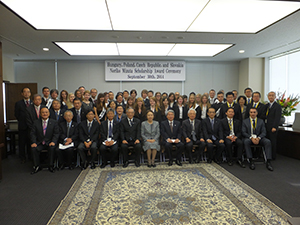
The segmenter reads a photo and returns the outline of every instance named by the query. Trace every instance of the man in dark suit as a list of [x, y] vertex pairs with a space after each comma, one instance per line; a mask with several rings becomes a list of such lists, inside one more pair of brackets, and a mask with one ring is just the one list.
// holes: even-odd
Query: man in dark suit
[[212, 107], [208, 109], [208, 116], [210, 117], [205, 118], [202, 122], [203, 131], [204, 135], [204, 138], [206, 141], [208, 156], [208, 163], [211, 163], [213, 158], [213, 150], [215, 144], [217, 148], [215, 158], [215, 162], [219, 164], [221, 163], [221, 159], [222, 151], [223, 153], [225, 147], [223, 138], [223, 134], [220, 121], [219, 119], [215, 118], [216, 113], [214, 107], [213, 109]]
[[115, 167], [115, 163], [114, 161], [116, 158], [118, 154], [118, 144], [117, 142], [119, 138], [119, 122], [117, 122], [114, 118], [114, 110], [109, 108], [107, 111], [107, 120], [106, 120], [101, 123], [100, 130], [101, 142], [100, 149], [100, 153], [102, 157], [102, 163], [100, 167], [100, 168], [104, 168], [107, 164], [107, 155], [111, 155], [110, 156], [109, 158], [111, 167]]
[[40, 112], [41, 108], [45, 108], [46, 107], [45, 105], [41, 105], [42, 99], [41, 95], [37, 94], [36, 93], [33, 97], [33, 104], [27, 107], [26, 112], [26, 121], [27, 125], [31, 131], [33, 126], [34, 121], [40, 118]]
[[240, 119], [241, 115], [240, 116], [241, 112], [240, 114], [241, 111], [240, 108], [238, 104], [234, 102], [234, 96], [233, 92], [227, 92], [226, 95], [227, 102], [222, 104], [220, 108], [220, 112], [219, 119], [227, 118], [226, 117], [226, 113], [228, 108], [233, 108], [234, 110], [234, 118], [236, 119]]
[[148, 97], [148, 92], [146, 89], [142, 90], [141, 95], [141, 96], [143, 99], [146, 109], [148, 109], [150, 107], [150, 103]]
[[49, 116], [49, 110], [46, 108], [42, 108], [40, 111], [40, 119], [34, 121], [30, 135], [31, 137], [31, 144], [33, 160], [34, 164], [34, 168], [31, 174], [34, 174], [41, 170], [40, 165], [40, 158], [39, 158], [41, 150], [46, 149], [48, 150], [49, 166], [48, 170], [53, 173], [54, 171], [54, 160], [55, 148], [56, 148], [59, 136], [59, 128], [56, 120], [52, 120]]
[[216, 115], [216, 117], [219, 118], [221, 109], [221, 106], [225, 103], [224, 98], [224, 93], [220, 91], [217, 94], [217, 99], [216, 99], [214, 104], [211, 106], [215, 109]]
[[182, 133], [181, 126], [179, 121], [174, 120], [175, 115], [174, 111], [170, 109], [170, 110], [167, 111], [167, 120], [161, 122], [161, 134], [163, 138], [162, 144], [166, 147], [165, 148], [166, 152], [169, 158], [169, 163], [167, 164], [171, 167], [173, 163], [172, 150], [174, 145], [175, 145], [177, 150], [176, 153], [176, 159], [175, 163], [179, 166], [182, 166], [181, 159], [184, 148], [184, 144], [181, 141]]
[[227, 161], [229, 166], [232, 166], [233, 164], [232, 149], [233, 145], [237, 147], [237, 163], [243, 168], [245, 168], [245, 166], [242, 159], [243, 147], [242, 137], [240, 120], [239, 119], [235, 119], [234, 116], [235, 113], [233, 108], [228, 108], [226, 113], [226, 117], [221, 120], [222, 129], [223, 133], [223, 138], [225, 143], [227, 155]]
[[48, 102], [51, 98], [50, 95], [50, 91], [49, 87], [43, 87], [42, 91], [43, 95], [41, 104], [46, 106]]
[[253, 92], [252, 97], [252, 103], [247, 105], [246, 111], [245, 118], [249, 118], [249, 112], [251, 108], [256, 108], [257, 110], [257, 117], [263, 120], [267, 119], [266, 118], [266, 105], [260, 102], [261, 95], [260, 92]]
[[250, 117], [246, 119], [244, 119], [242, 127], [242, 134], [244, 138], [243, 140], [245, 149], [246, 151], [247, 158], [249, 159], [250, 163], [250, 169], [254, 171], [255, 167], [252, 157], [251, 145], [261, 145], [264, 147], [267, 159], [267, 161], [266, 166], [268, 170], [273, 171], [273, 168], [271, 164], [272, 153], [272, 149], [270, 140], [266, 138], [266, 133], [265, 124], [263, 120], [258, 118], [257, 115], [257, 109], [253, 107], [253, 108], [250, 109], [249, 114], [250, 112]]
[[123, 101], [123, 97], [121, 92], [117, 94], [119, 95], [116, 96], [116, 101], [115, 102], [116, 106], [120, 106], [119, 105], [123, 107], [124, 111], [126, 107], [126, 106]]
[[280, 121], [282, 112], [282, 108], [281, 107], [275, 100], [276, 96], [275, 92], [272, 91], [268, 93], [269, 104], [268, 102], [266, 105], [267, 109], [266, 110], [266, 126], [267, 138], [271, 141], [272, 147], [272, 159], [275, 160], [276, 158], [276, 146], [277, 140], [278, 128]]
[[52, 102], [52, 107], [49, 109], [50, 113], [50, 118], [56, 120], [57, 120], [58, 124], [59, 124], [64, 121], [65, 121], [64, 117], [64, 113], [66, 110], [65, 108], [61, 108], [61, 104], [59, 100], [55, 99]]
[[189, 163], [192, 164], [194, 163], [192, 157], [192, 153], [193, 145], [198, 145], [199, 147], [195, 150], [197, 151], [196, 158], [196, 163], [200, 163], [200, 156], [204, 151], [205, 145], [205, 141], [204, 139], [200, 120], [196, 119], [196, 110], [192, 108], [188, 111], [188, 115], [189, 119], [184, 120], [182, 123], [183, 137], [185, 141], [185, 147], [189, 155]]
[[125, 168], [129, 165], [128, 158], [128, 149], [129, 145], [134, 147], [136, 157], [135, 158], [135, 166], [138, 167], [140, 166], [140, 159], [142, 147], [140, 142], [141, 138], [141, 129], [140, 120], [136, 118], [132, 117], [134, 116], [134, 109], [130, 108], [128, 108], [126, 113], [127, 117], [127, 118], [122, 120], [120, 123], [120, 134], [122, 143], [121, 146], [123, 156], [124, 160], [124, 164], [123, 167]]
[[77, 123], [78, 124], [80, 124], [82, 120], [83, 121], [86, 120], [86, 115], [87, 113], [82, 106], [82, 103], [80, 99], [76, 98], [75, 98], [73, 102], [74, 107], [71, 110], [74, 116], [73, 117], [73, 121]]
[[31, 91], [29, 87], [24, 87], [21, 92], [23, 99], [15, 103], [15, 117], [17, 118], [18, 122], [18, 130], [19, 142], [18, 146], [19, 152], [19, 156], [21, 160], [21, 164], [26, 162], [26, 148], [28, 157], [30, 157], [30, 135], [29, 137], [30, 132], [29, 128], [26, 122], [26, 114], [27, 108], [33, 103], [30, 99], [31, 95]]
[[78, 148], [78, 152], [81, 158], [82, 162], [82, 169], [86, 169], [88, 165], [87, 157], [86, 156], [85, 151], [90, 151], [91, 155], [91, 169], [95, 169], [95, 163], [94, 163], [97, 158], [97, 149], [100, 130], [100, 128], [99, 124], [95, 119], [95, 115], [93, 110], [91, 110], [87, 112], [86, 117], [87, 119], [83, 121], [79, 124], [79, 138], [80, 142]]
[[253, 103], [252, 99], [252, 95], [253, 91], [250, 87], [246, 87], [248, 88], [245, 88], [244, 93], [246, 97], [246, 100], [245, 105], [251, 104], [250, 105]]
[[[56, 149], [56, 153], [58, 157], [59, 170], [60, 169], [64, 169], [65, 166], [69, 167], [70, 170], [74, 169], [72, 162], [74, 150], [78, 145], [78, 128], [77, 123], [72, 121], [73, 115], [72, 111], [68, 110], [64, 112], [64, 121], [62, 121], [59, 125], [60, 130], [59, 143], [65, 147], [68, 146], [70, 147], [66, 148], [60, 148], [60, 146], [59, 145]], [[73, 147], [68, 145], [72, 145], [73, 142]]]
[[211, 89], [209, 92], [209, 96], [208, 100], [211, 105], [213, 105], [215, 102], [216, 98], [215, 97], [215, 93], [216, 93], [214, 89]]

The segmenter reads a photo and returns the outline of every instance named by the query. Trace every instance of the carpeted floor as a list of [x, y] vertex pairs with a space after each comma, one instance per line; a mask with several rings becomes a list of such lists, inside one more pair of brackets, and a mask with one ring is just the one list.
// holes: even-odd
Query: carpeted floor
[[204, 163], [196, 165], [185, 164], [181, 167], [175, 167], [171, 168], [165, 165], [161, 165], [154, 169], [133, 167], [124, 169], [118, 168], [95, 169], [82, 172], [75, 184], [48, 224], [288, 224], [287, 220], [290, 216], [264, 197], [216, 164], [208, 164]]

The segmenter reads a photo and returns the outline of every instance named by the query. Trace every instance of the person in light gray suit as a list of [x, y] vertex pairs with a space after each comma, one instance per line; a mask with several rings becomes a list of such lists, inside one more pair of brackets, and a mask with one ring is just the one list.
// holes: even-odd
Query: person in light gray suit
[[157, 153], [160, 149], [159, 141], [160, 133], [159, 122], [153, 120], [154, 118], [154, 113], [150, 110], [149, 110], [146, 115], [147, 117], [147, 121], [142, 122], [141, 129], [141, 134], [143, 141], [143, 148], [147, 153], [148, 163], [148, 167], [155, 167], [155, 158]]

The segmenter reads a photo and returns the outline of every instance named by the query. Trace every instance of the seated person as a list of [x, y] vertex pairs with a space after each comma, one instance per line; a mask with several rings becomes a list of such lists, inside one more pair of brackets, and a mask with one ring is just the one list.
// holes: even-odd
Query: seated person
[[90, 152], [92, 157], [91, 160], [91, 169], [95, 169], [95, 160], [97, 160], [97, 148], [98, 144], [99, 132], [100, 129], [99, 124], [95, 119], [95, 115], [93, 110], [91, 110], [87, 112], [86, 117], [87, 119], [81, 122], [79, 126], [79, 140], [80, 142], [78, 148], [78, 152], [82, 161], [82, 169], [86, 169], [88, 165], [87, 157], [86, 156], [85, 151], [89, 151], [89, 154]]
[[227, 117], [223, 118], [221, 121], [222, 128], [223, 132], [223, 138], [225, 143], [227, 154], [227, 162], [229, 166], [232, 166], [233, 164], [232, 148], [234, 144], [237, 148], [237, 163], [243, 168], [245, 168], [245, 166], [242, 159], [243, 147], [242, 137], [240, 120], [239, 119], [235, 119], [234, 116], [235, 112], [233, 108], [227, 108], [226, 115]]
[[149, 110], [148, 110], [146, 116], [147, 114], [147, 120], [143, 122], [142, 121], [141, 130], [141, 135], [144, 141], [143, 150], [147, 152], [148, 163], [148, 167], [156, 167], [155, 162], [155, 158], [157, 153], [160, 149], [159, 141], [160, 135], [160, 133], [159, 122], [154, 120], [155, 116], [153, 111]]
[[116, 122], [121, 122], [122, 119], [127, 118], [126, 114], [124, 113], [124, 109], [122, 105], [118, 105], [116, 108], [116, 115], [114, 116], [114, 120], [118, 121]]
[[203, 128], [204, 138], [206, 141], [208, 156], [208, 163], [211, 163], [213, 158], [213, 150], [215, 144], [217, 147], [215, 158], [215, 162], [219, 164], [221, 163], [221, 159], [222, 151], [223, 153], [225, 147], [223, 137], [220, 120], [216, 118], [215, 117], [216, 113], [215, 109], [211, 107], [211, 108], [208, 109], [208, 117], [203, 120], [202, 119], [202, 124]]
[[100, 168], [104, 168], [107, 164], [107, 155], [111, 155], [110, 156], [109, 158], [111, 167], [115, 167], [115, 163], [114, 161], [116, 158], [118, 154], [118, 143], [117, 143], [119, 136], [119, 124], [116, 120], [112, 119], [114, 118], [114, 110], [110, 108], [109, 108], [106, 113], [107, 117], [107, 120], [103, 121], [100, 126], [100, 135], [101, 137], [100, 142], [101, 140], [100, 147], [100, 153], [102, 157], [102, 163], [100, 167]]
[[272, 152], [271, 144], [270, 140], [266, 138], [266, 132], [265, 125], [263, 120], [258, 118], [257, 115], [258, 115], [257, 108], [254, 107], [249, 110], [250, 117], [244, 120], [243, 121], [242, 130], [242, 134], [244, 138], [243, 140], [246, 152], [246, 155], [250, 162], [249, 166], [251, 170], [255, 170], [255, 165], [252, 159], [252, 156], [251, 145], [260, 145], [264, 146], [265, 151], [267, 159], [267, 161], [266, 166], [268, 170], [273, 171], [273, 168], [271, 164]]
[[50, 113], [50, 118], [56, 120], [57, 120], [58, 124], [59, 124], [65, 120], [64, 117], [64, 113], [66, 110], [65, 108], [61, 108], [61, 104], [59, 100], [55, 99], [52, 102], [52, 107], [49, 109]]
[[141, 150], [142, 149], [140, 141], [141, 137], [141, 129], [140, 120], [136, 118], [134, 118], [134, 109], [132, 108], [128, 108], [126, 112], [127, 118], [128, 119], [123, 119], [120, 123], [120, 134], [122, 143], [121, 146], [123, 156], [124, 160], [124, 164], [123, 167], [125, 168], [129, 165], [128, 156], [128, 149], [129, 145], [134, 147], [135, 155], [135, 166], [138, 167], [140, 166], [140, 162]]
[[182, 154], [184, 149], [184, 144], [180, 141], [182, 135], [181, 126], [179, 121], [174, 120], [175, 115], [174, 111], [170, 109], [170, 110], [167, 111], [167, 120], [161, 122], [161, 134], [163, 138], [162, 144], [165, 146], [166, 153], [169, 158], [169, 162], [168, 165], [172, 167], [173, 162], [172, 151], [174, 144], [176, 147], [176, 161], [175, 161], [178, 166], [182, 166], [181, 159]]
[[201, 121], [197, 119], [195, 119], [196, 117], [196, 110], [192, 108], [188, 110], [188, 115], [189, 119], [184, 120], [182, 123], [183, 136], [185, 141], [185, 146], [189, 156], [189, 163], [192, 164], [194, 163], [192, 156], [192, 153], [193, 145], [198, 145], [199, 147], [195, 150], [197, 151], [196, 158], [196, 163], [200, 163], [200, 157], [201, 153], [203, 153], [205, 146], [205, 141], [203, 137], [203, 134], [201, 126]]
[[[74, 150], [78, 145], [78, 128], [77, 123], [72, 121], [73, 117], [73, 115], [72, 111], [69, 110], [65, 111], [64, 116], [65, 121], [61, 122], [59, 125], [60, 130], [59, 143], [65, 147], [72, 144], [73, 142], [73, 146], [70, 146], [66, 148], [60, 148], [59, 145], [56, 149], [56, 153], [58, 157], [59, 170], [60, 169], [64, 169], [65, 166], [69, 167], [70, 170], [74, 169], [72, 162]], [[53, 107], [55, 103], [53, 100]]]
[[58, 141], [59, 135], [59, 129], [57, 121], [49, 118], [49, 112], [48, 108], [41, 108], [40, 113], [40, 118], [34, 121], [32, 128], [30, 138], [31, 136], [31, 147], [34, 165], [34, 168], [31, 174], [35, 174], [41, 170], [40, 163], [40, 153], [43, 149], [47, 149], [48, 151], [49, 162], [49, 166], [48, 170], [53, 173], [54, 171], [54, 159], [55, 149]]

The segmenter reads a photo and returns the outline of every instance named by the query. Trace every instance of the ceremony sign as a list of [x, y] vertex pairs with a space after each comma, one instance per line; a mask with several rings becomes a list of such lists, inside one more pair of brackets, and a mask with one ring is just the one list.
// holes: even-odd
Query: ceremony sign
[[185, 72], [186, 66], [184, 61], [105, 61], [105, 80], [108, 81], [185, 81]]

